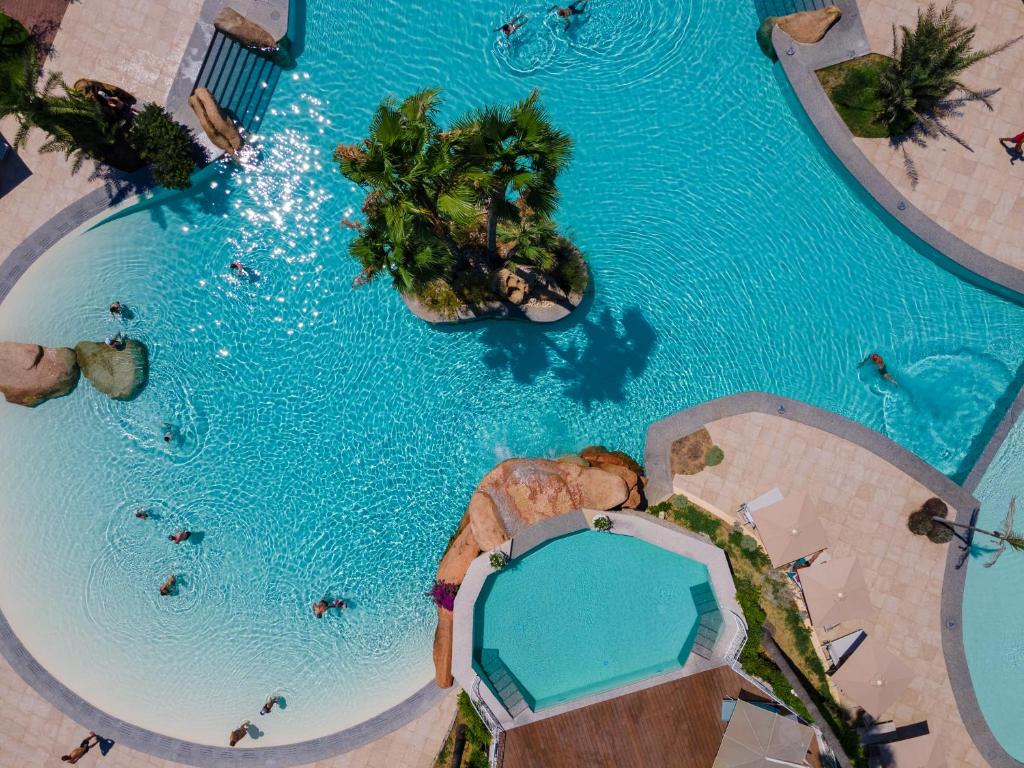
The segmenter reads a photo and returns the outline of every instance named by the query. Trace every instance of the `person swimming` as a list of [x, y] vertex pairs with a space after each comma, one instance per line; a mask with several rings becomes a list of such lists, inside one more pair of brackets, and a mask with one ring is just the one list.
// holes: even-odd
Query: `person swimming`
[[279, 703], [280, 699], [279, 695], [271, 695], [267, 700], [261, 709], [259, 713], [262, 716], [270, 713], [275, 705]]
[[134, 515], [137, 518], [141, 520], [149, 520], [149, 513], [145, 509], [140, 507], [135, 510]]
[[229, 736], [229, 746], [233, 747], [248, 734], [248, 729], [250, 725], [250, 721], [246, 720], [237, 728], [232, 731]]
[[347, 607], [345, 601], [341, 599], [336, 599], [329, 601], [325, 599], [322, 599], [313, 605], [313, 612], [316, 618], [322, 618], [330, 608], [335, 608], [341, 610]]
[[166, 430], [163, 436], [164, 442], [168, 444], [172, 442], [173, 436], [171, 430]]
[[236, 272], [240, 275], [244, 275], [248, 272], [246, 268], [240, 261], [236, 260], [230, 264], [230, 269]]
[[189, 539], [191, 535], [191, 532], [187, 530], [182, 530], [168, 536], [169, 540], [176, 544], [179, 544]]
[[126, 346], [126, 339], [119, 333], [113, 337], [107, 337], [105, 340], [105, 344], [109, 347], [117, 351], [123, 351]]
[[555, 5], [548, 9], [547, 13], [551, 13], [552, 11], [556, 11], [558, 16], [565, 21], [565, 29], [568, 30], [574, 18], [581, 15], [585, 12], [590, 0], [575, 0], [570, 5], [564, 7]]
[[502, 32], [506, 38], [508, 38], [529, 21], [528, 17], [526, 15], [520, 14], [494, 30]]
[[123, 309], [123, 305], [118, 301], [114, 301], [109, 307], [109, 311], [112, 317], [118, 317], [122, 315]]
[[874, 364], [882, 378], [895, 384], [897, 383], [892, 375], [888, 371], [883, 359], [878, 353], [870, 353], [857, 367], [861, 367], [869, 362]]
[[165, 581], [161, 586], [159, 591], [161, 596], [167, 596], [172, 594], [172, 590], [176, 587], [176, 576], [172, 574]]

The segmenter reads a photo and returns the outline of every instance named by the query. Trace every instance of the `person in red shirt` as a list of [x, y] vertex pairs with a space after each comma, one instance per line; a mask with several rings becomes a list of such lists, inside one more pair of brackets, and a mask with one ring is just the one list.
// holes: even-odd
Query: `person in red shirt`
[[1015, 136], [1002, 138], [999, 139], [1000, 143], [1004, 145], [1004, 148], [1010, 142], [1013, 146], [1012, 152], [1017, 155], [1024, 155], [1024, 131]]

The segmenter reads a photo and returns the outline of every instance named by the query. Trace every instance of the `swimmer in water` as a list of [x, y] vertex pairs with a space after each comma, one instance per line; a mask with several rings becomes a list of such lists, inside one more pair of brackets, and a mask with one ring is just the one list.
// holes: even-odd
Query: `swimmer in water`
[[548, 9], [547, 13], [551, 13], [552, 11], [556, 11], [558, 15], [565, 23], [565, 30], [568, 30], [574, 18], [581, 15], [585, 12], [590, 0], [576, 0], [567, 7], [553, 6]]
[[161, 596], [167, 596], [172, 594], [172, 590], [176, 587], [176, 576], [172, 574], [165, 581], [161, 586], [159, 591]]
[[232, 731], [229, 737], [229, 746], [233, 747], [243, 738], [248, 734], [248, 728], [251, 722], [246, 719], [239, 727]]
[[168, 536], [169, 540], [176, 544], [179, 544], [189, 539], [191, 535], [191, 532], [186, 530], [182, 530]]
[[274, 696], [269, 697], [261, 709], [259, 713], [262, 716], [270, 713], [275, 705], [279, 703], [280, 697], [276, 695], [272, 695]]
[[119, 317], [122, 315], [123, 309], [121, 302], [115, 300], [109, 307], [109, 311], [112, 317]]
[[891, 374], [889, 373], [882, 357], [876, 353], [870, 353], [857, 367], [861, 367], [869, 362], [875, 365], [882, 378], [890, 382], [895, 384], [897, 383]]
[[141, 520], [149, 520], [149, 514], [146, 510], [142, 508], [138, 508], [134, 513], [135, 517]]
[[165, 431], [163, 438], [165, 443], [170, 444], [173, 438], [171, 431]]
[[507, 39], [508, 38], [519, 29], [528, 22], [528, 17], [524, 15], [518, 15], [493, 31], [501, 31]]

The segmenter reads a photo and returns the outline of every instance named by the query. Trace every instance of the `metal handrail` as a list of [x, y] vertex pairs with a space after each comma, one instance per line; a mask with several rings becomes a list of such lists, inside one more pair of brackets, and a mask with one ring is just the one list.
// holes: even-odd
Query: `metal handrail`
[[733, 616], [739, 628], [739, 632], [725, 655], [726, 661], [732, 665], [737, 664], [740, 653], [746, 643], [748, 635], [748, 627], [743, 617], [734, 610], [730, 609], [730, 612]]
[[500, 768], [503, 756], [503, 739], [505, 731], [493, 712], [483, 699], [480, 689], [481, 680], [478, 675], [471, 684], [470, 701], [492, 735], [491, 745], [488, 756], [490, 768]]

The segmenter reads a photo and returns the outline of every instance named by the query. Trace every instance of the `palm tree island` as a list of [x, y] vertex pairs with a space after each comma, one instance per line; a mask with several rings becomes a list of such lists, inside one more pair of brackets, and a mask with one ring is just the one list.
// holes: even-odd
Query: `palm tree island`
[[363, 268], [353, 284], [361, 285], [387, 274], [413, 313], [431, 322], [448, 322], [486, 317], [520, 317], [541, 322], [563, 318], [581, 302], [590, 277], [581, 253], [558, 229], [551, 217], [558, 203], [557, 177], [571, 159], [571, 137], [552, 126], [536, 92], [512, 106], [489, 106], [459, 118], [445, 131], [436, 122], [439, 90], [429, 88], [399, 103], [388, 97], [378, 107], [371, 121], [369, 136], [360, 143], [338, 145], [334, 156], [345, 176], [368, 191], [362, 207], [364, 221], [344, 221], [358, 232], [348, 250]]

